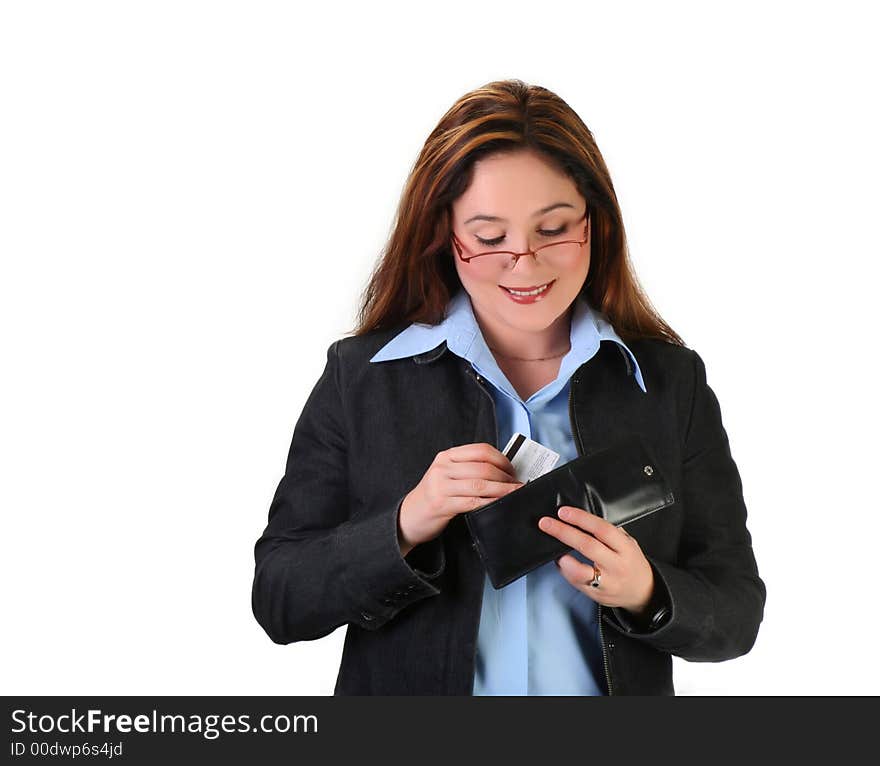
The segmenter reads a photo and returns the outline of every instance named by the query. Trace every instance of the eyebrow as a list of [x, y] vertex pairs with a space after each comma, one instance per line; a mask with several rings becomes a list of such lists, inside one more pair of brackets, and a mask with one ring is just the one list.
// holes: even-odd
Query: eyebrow
[[[556, 202], [535, 212], [532, 217], [536, 217], [545, 214], [557, 208], [566, 207], [574, 209], [575, 206], [569, 203], [563, 202]], [[467, 224], [473, 221], [482, 220], [493, 222], [508, 222], [507, 219], [497, 216], [482, 214], [478, 214], [466, 220], [463, 224]]]

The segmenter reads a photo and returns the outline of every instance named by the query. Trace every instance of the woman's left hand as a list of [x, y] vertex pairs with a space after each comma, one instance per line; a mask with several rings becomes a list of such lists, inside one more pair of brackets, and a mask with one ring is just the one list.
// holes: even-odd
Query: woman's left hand
[[654, 588], [653, 570], [634, 537], [600, 517], [583, 509], [561, 505], [558, 511], [559, 518], [541, 517], [538, 528], [553, 536], [595, 563], [599, 570], [601, 581], [598, 588], [589, 585], [595, 574], [594, 567], [578, 560], [569, 553], [557, 559], [563, 577], [578, 590], [602, 605], [623, 608], [639, 615], [648, 605]]

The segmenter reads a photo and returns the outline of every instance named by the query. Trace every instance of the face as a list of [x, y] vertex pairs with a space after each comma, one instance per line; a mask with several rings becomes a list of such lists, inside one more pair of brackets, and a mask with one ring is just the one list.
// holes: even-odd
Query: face
[[[495, 154], [475, 163], [472, 184], [452, 205], [453, 231], [462, 245], [464, 256], [495, 250], [506, 250], [519, 253], [561, 240], [583, 240], [584, 236], [586, 202], [571, 179], [531, 150], [524, 150], [511, 154]], [[590, 266], [590, 243], [589, 238], [563, 262], [545, 263], [531, 255], [520, 256], [515, 266], [493, 271], [478, 266], [479, 257], [468, 263], [462, 261], [453, 243], [452, 253], [458, 275], [471, 300], [476, 315], [491, 326], [497, 334], [510, 338], [520, 333], [544, 333], [565, 315], [585, 282]], [[551, 285], [543, 294], [527, 303], [514, 300], [505, 288], [532, 288], [547, 284]], [[566, 203], [547, 212], [541, 210], [557, 203]]]

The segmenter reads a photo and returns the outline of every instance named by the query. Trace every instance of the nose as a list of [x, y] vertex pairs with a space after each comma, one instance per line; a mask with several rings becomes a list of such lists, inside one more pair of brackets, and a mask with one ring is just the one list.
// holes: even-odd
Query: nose
[[[523, 254], [520, 254], [514, 265], [510, 267], [510, 271], [518, 273], [524, 272], [527, 273], [534, 270], [538, 267], [537, 258], [533, 253], [527, 253]], [[526, 266], [523, 266], [523, 262], [528, 262]]]

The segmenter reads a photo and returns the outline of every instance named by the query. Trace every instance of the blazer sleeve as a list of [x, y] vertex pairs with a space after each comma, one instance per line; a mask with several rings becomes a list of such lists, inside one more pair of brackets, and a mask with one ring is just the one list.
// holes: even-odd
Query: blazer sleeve
[[704, 362], [696, 352], [689, 348], [692, 358], [692, 387], [691, 408], [685, 433], [682, 472], [682, 491], [685, 517], [677, 562], [673, 563], [648, 557], [655, 573], [655, 587], [660, 589], [660, 600], [671, 607], [671, 617], [656, 630], [635, 629], [632, 621], [621, 620], [623, 632], [661, 650], [691, 661], [721, 661], [744, 655], [754, 644], [763, 615], [767, 589], [759, 574], [746, 524], [747, 514], [739, 472], [732, 457], [717, 398], [708, 384]]
[[369, 509], [352, 519], [350, 513], [347, 430], [340, 384], [339, 342], [335, 341], [328, 349], [326, 367], [309, 396], [294, 429], [285, 470], [270, 505], [267, 526], [254, 546], [255, 570], [252, 591], [252, 609], [256, 619], [274, 643], [283, 644], [323, 637], [345, 623], [354, 623], [371, 631], [381, 626], [409, 604], [440, 592], [433, 582], [442, 572], [446, 563], [440, 540], [415, 547], [404, 559], [398, 541], [398, 511], [405, 495], [383, 508]]

